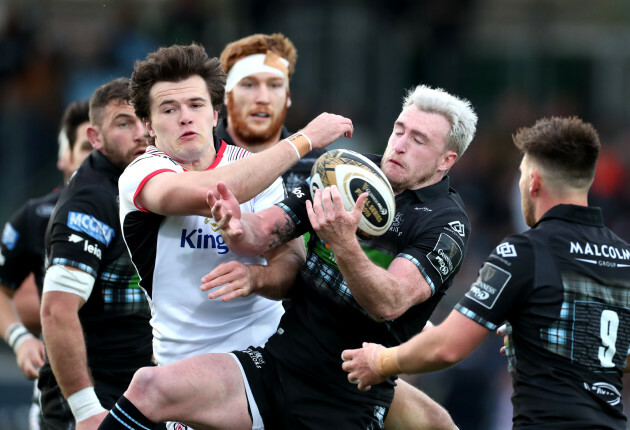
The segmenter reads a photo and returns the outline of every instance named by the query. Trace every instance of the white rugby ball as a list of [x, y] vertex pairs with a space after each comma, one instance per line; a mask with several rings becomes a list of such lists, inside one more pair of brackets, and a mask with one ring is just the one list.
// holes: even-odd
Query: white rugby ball
[[314, 196], [316, 190], [331, 186], [336, 185], [341, 195], [345, 209], [349, 211], [353, 209], [357, 199], [364, 192], [368, 193], [362, 216], [358, 226], [357, 234], [362, 237], [367, 238], [384, 234], [392, 224], [395, 214], [395, 196], [391, 186], [385, 175], [377, 165], [364, 156], [354, 151], [343, 149], [335, 149], [328, 151], [317, 159], [312, 168], [310, 180], [310, 188], [311, 196]]

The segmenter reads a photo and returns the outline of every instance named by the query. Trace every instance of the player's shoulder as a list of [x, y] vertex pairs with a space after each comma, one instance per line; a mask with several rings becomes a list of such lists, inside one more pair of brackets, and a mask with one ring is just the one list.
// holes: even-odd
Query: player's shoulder
[[533, 245], [531, 230], [527, 231], [528, 232], [512, 234], [505, 237], [493, 248], [489, 256], [488, 260], [502, 263], [503, 266], [512, 267], [517, 261], [519, 266], [530, 264], [534, 265], [534, 243]]

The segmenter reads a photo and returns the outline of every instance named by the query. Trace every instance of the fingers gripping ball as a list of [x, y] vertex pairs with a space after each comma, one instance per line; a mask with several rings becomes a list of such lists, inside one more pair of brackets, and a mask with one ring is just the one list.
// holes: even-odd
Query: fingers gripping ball
[[362, 237], [367, 238], [384, 234], [390, 227], [395, 215], [395, 197], [389, 181], [377, 165], [364, 156], [351, 150], [335, 149], [327, 152], [318, 158], [314, 164], [311, 172], [310, 183], [311, 196], [314, 196], [316, 190], [335, 185], [339, 190], [346, 210], [351, 211], [361, 193], [367, 192], [368, 195], [358, 227], [357, 234]]

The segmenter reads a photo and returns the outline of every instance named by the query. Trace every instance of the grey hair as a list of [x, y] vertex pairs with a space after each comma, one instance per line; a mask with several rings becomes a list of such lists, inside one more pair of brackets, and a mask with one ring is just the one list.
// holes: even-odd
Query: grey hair
[[447, 148], [456, 152], [458, 160], [468, 147], [476, 132], [477, 116], [469, 101], [450, 94], [441, 88], [432, 88], [425, 85], [418, 85], [413, 89], [409, 89], [403, 101], [403, 109], [413, 105], [422, 111], [441, 114], [447, 118], [451, 126], [449, 134], [447, 137]]

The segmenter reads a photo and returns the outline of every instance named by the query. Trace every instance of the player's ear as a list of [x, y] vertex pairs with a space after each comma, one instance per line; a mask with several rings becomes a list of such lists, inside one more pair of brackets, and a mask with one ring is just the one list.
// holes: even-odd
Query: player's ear
[[445, 172], [449, 170], [455, 162], [457, 158], [457, 154], [455, 151], [449, 150], [443, 155], [439, 168], [439, 170]]
[[292, 103], [291, 97], [290, 95], [290, 91], [291, 90], [287, 89], [287, 97], [286, 106], [287, 108], [291, 107]]
[[536, 196], [539, 192], [543, 184], [543, 179], [539, 172], [537, 170], [533, 170], [530, 174], [529, 188], [529, 194], [532, 196]]
[[93, 149], [98, 150], [102, 149], [103, 145], [98, 127], [93, 125], [91, 125], [86, 129], [88, 139], [92, 145]]
[[150, 137], [155, 138], [156, 136], [154, 130], [153, 130], [151, 122], [147, 121], [145, 123], [145, 127]]

